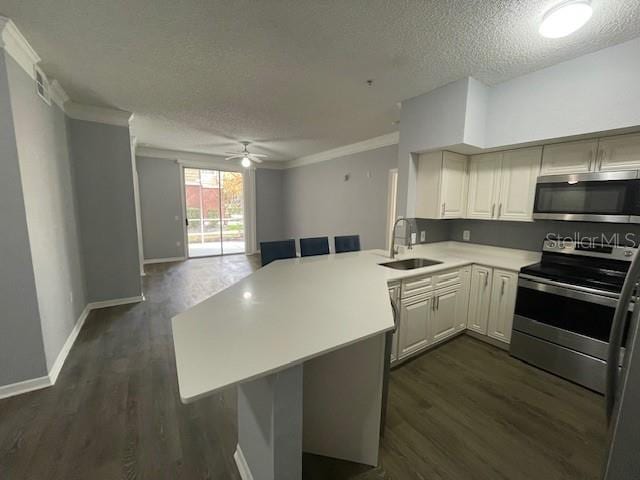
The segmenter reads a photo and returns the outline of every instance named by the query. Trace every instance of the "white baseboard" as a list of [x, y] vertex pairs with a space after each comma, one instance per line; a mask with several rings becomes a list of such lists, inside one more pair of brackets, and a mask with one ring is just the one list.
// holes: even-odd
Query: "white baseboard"
[[242, 480], [253, 480], [253, 476], [239, 444], [237, 444], [236, 450], [234, 454], [234, 459]]
[[43, 376], [38, 378], [26, 380], [24, 381], [2, 386], [0, 386], [0, 399], [2, 399], [18, 395], [48, 387], [52, 385], [49, 376]]
[[87, 317], [91, 309], [88, 304], [83, 310], [78, 319], [56, 359], [49, 372], [49, 376], [51, 385], [55, 384], [61, 369]]
[[90, 303], [84, 308], [50, 370], [48, 375], [7, 385], [0, 386], [0, 399], [6, 398], [36, 390], [52, 386], [56, 383], [59, 374], [69, 353], [79, 334], [91, 310], [140, 302], [145, 300], [144, 296], [131, 297]]
[[183, 256], [179, 257], [171, 257], [163, 258], [149, 259], [145, 259], [143, 263], [146, 264], [166, 263], [173, 262], [185, 261], [187, 258]]
[[96, 302], [92, 302], [88, 304], [88, 308], [91, 310], [128, 304], [141, 302], [145, 300], [145, 298], [142, 294], [141, 296], [137, 296], [117, 299], [101, 301]]

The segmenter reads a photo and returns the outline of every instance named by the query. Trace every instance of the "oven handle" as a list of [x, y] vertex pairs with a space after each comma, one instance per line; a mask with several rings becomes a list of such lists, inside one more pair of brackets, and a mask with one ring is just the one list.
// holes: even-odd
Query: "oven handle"
[[[585, 287], [581, 287], [573, 285], [541, 278], [525, 274], [520, 274], [519, 279], [518, 286], [547, 293], [559, 295], [564, 297], [576, 299], [609, 307], [616, 308], [618, 304], [618, 299], [611, 293]], [[633, 311], [633, 304], [629, 303], [629, 311]]]

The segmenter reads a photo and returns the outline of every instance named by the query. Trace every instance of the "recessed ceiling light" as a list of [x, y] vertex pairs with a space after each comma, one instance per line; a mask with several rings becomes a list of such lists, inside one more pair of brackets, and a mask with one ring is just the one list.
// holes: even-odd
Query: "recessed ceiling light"
[[538, 32], [543, 36], [549, 38], [559, 38], [564, 37], [576, 31], [586, 24], [592, 15], [592, 8], [589, 1], [585, 0], [575, 0], [563, 3], [549, 10], [544, 16]]

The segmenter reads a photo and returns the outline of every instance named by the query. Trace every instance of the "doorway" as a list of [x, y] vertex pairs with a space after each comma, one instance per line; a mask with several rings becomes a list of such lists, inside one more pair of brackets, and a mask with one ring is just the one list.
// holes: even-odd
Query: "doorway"
[[244, 181], [242, 172], [237, 172], [200, 168], [184, 167], [185, 214], [187, 230], [187, 240], [188, 258], [245, 253]]

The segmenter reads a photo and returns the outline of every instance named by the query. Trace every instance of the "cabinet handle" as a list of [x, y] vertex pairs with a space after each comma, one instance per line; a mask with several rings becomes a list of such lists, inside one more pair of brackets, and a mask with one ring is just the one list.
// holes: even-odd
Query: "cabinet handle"
[[495, 202], [492, 206], [491, 213], [491, 218], [494, 218], [495, 208], [496, 204], [495, 206]]
[[439, 308], [439, 297], [437, 297], [435, 298], [436, 302], [436, 307], [435, 307], [437, 311]]
[[484, 283], [484, 287], [486, 288], [488, 284], [488, 274], [485, 272], [483, 273], [485, 278], [483, 279], [485, 280]]
[[598, 162], [597, 171], [601, 171], [603, 162], [605, 156], [605, 152], [604, 150], [600, 150], [598, 156]]
[[500, 203], [498, 209], [498, 213], [497, 217], [500, 218], [502, 209], [502, 203]]
[[445, 212], [445, 208], [446, 202], [443, 202], [442, 205], [441, 212], [441, 216], [444, 216]]
[[589, 172], [593, 172], [592, 166], [594, 154], [593, 150], [591, 150], [589, 151], [588, 170]]
[[501, 291], [501, 296], [505, 295], [504, 294], [505, 287], [506, 281], [506, 279], [504, 278], [502, 278]]

